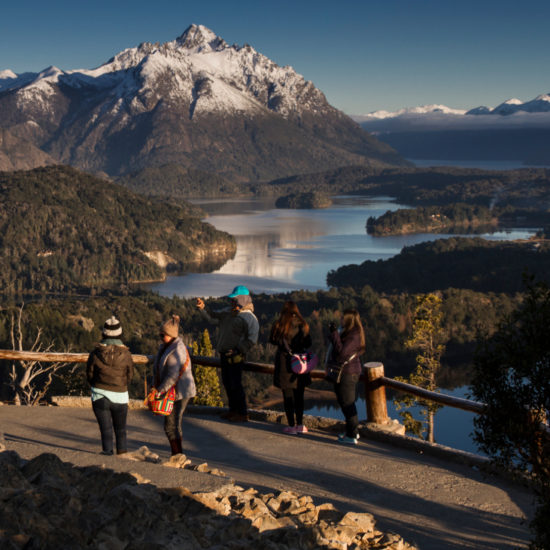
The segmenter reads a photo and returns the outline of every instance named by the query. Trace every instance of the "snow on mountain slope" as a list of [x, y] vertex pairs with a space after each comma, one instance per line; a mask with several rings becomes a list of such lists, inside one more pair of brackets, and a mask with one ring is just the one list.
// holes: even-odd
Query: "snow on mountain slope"
[[365, 115], [359, 115], [352, 117], [357, 121], [363, 121], [375, 119], [380, 120], [384, 119], [410, 115], [441, 114], [463, 115], [467, 112], [465, 110], [453, 109], [443, 105], [433, 104], [431, 105], [426, 105], [401, 109], [393, 112], [382, 110], [369, 113]]
[[87, 88], [110, 89], [116, 98], [126, 98], [131, 105], [133, 97], [138, 94], [148, 96], [155, 95], [163, 79], [170, 78], [169, 99], [177, 101], [193, 102], [192, 115], [214, 112], [256, 112], [266, 109], [285, 117], [292, 113], [301, 113], [310, 109], [325, 110], [329, 108], [323, 94], [290, 67], [280, 67], [249, 46], [228, 46], [226, 42], [204, 26], [192, 25], [176, 40], [161, 45], [146, 43], [124, 50], [96, 69], [63, 71], [51, 66], [32, 78], [21, 79], [11, 71], [0, 72], [0, 86], [13, 88], [18, 86], [18, 106], [23, 109], [26, 101], [43, 101], [45, 97], [52, 94], [52, 84], [58, 84], [77, 89]]
[[394, 119], [419, 119], [423, 118], [430, 119], [445, 119], [444, 115], [450, 115], [449, 120], [458, 120], [462, 115], [471, 116], [499, 115], [506, 116], [522, 113], [545, 113], [550, 111], [550, 94], [543, 94], [530, 101], [524, 102], [516, 98], [512, 98], [504, 102], [493, 108], [482, 106], [477, 107], [467, 110], [455, 109], [442, 105], [436, 104], [405, 108], [394, 111], [388, 111], [384, 110], [376, 111], [363, 115], [354, 115], [352, 118], [360, 123], [364, 122], [366, 123]]

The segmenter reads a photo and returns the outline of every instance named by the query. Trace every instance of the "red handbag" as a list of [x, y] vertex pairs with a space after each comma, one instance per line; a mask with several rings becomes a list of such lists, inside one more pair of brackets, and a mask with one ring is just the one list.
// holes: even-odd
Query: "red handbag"
[[167, 392], [159, 396], [156, 389], [154, 388], [150, 391], [146, 399], [146, 404], [151, 411], [156, 415], [169, 416], [173, 409], [176, 393], [175, 386], [172, 386]]

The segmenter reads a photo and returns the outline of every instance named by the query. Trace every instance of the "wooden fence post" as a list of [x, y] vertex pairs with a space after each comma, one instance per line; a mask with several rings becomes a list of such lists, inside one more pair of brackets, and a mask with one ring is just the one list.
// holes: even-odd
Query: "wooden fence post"
[[382, 363], [378, 362], [369, 362], [364, 365], [364, 370], [365, 396], [366, 402], [367, 422], [378, 424], [386, 424], [389, 422], [388, 418], [385, 386], [381, 384], [379, 379], [384, 376], [384, 367]]

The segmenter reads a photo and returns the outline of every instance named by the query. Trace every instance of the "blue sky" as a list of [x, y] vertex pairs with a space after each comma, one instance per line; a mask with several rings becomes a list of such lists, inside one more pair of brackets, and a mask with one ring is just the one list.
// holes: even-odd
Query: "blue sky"
[[439, 103], [455, 108], [471, 108], [482, 104], [493, 107], [513, 96], [525, 101], [550, 91], [550, 54], [548, 25], [550, 20], [550, 2], [546, 0], [501, 1], [485, 0], [315, 0], [280, 0], [276, 2], [209, 0], [202, 2], [182, 0], [164, 0], [24, 1], [3, 4], [0, 20], [0, 69], [37, 72], [52, 64], [64, 70], [96, 67], [123, 49], [144, 42], [165, 42], [175, 39], [192, 23], [205, 25], [231, 44], [249, 44], [280, 65], [289, 65], [323, 91], [331, 104], [349, 114], [361, 114], [380, 109], [392, 110], [424, 104]]

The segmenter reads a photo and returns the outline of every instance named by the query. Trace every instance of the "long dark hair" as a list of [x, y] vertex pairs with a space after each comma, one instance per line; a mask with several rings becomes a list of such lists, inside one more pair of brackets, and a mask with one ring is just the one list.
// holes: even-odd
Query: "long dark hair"
[[293, 319], [296, 318], [300, 321], [301, 329], [306, 336], [309, 332], [309, 326], [301, 314], [296, 303], [292, 301], [286, 301], [284, 304], [279, 317], [273, 326], [272, 331], [272, 338], [275, 340], [280, 340], [284, 338], [288, 338], [291, 328]]
[[361, 348], [361, 353], [363, 353], [365, 349], [365, 336], [364, 331], [358, 311], [354, 309], [346, 309], [343, 313], [342, 322], [341, 320], [342, 328], [342, 333], [341, 335], [343, 339], [350, 332], [355, 329], [359, 329]]

